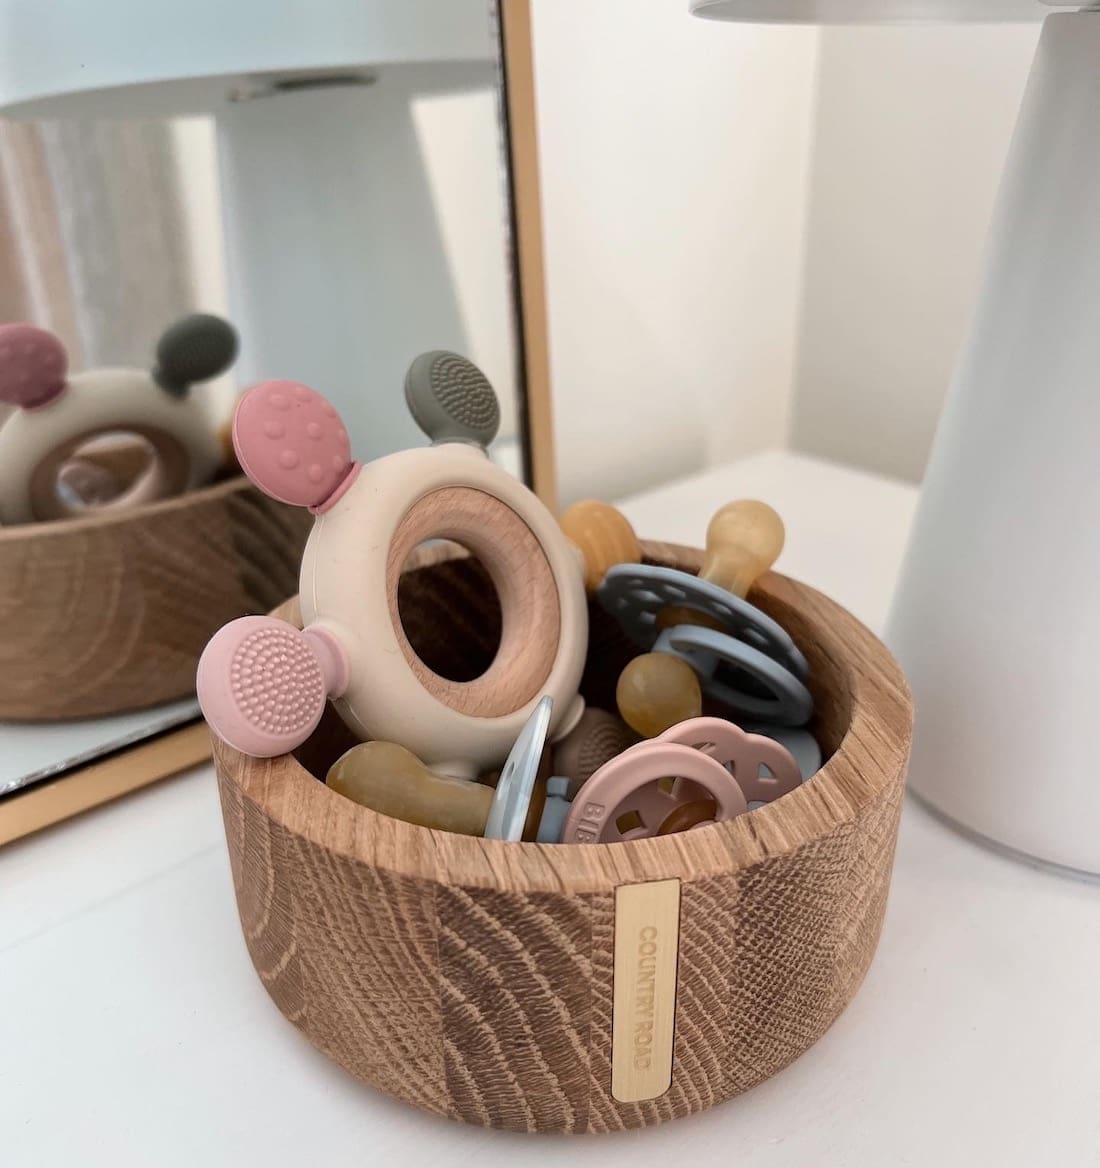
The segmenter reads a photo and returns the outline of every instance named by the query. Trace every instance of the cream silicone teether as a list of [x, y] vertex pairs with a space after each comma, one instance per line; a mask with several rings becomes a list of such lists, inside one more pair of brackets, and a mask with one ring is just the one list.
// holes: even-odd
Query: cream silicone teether
[[[0, 522], [11, 524], [82, 515], [93, 509], [122, 509], [173, 495], [207, 482], [221, 465], [221, 452], [201, 404], [189, 391], [192, 382], [212, 378], [228, 367], [236, 353], [236, 335], [230, 325], [216, 317], [199, 314], [176, 323], [161, 337], [154, 371], [108, 368], [67, 376], [67, 358], [61, 342], [51, 334], [28, 324], [0, 325], [0, 400], [17, 408], [0, 426]], [[81, 462], [80, 450], [105, 435], [127, 433], [145, 444], [151, 454], [145, 471], [131, 482], [112, 484], [107, 476]]]
[[[435, 445], [396, 453], [361, 466], [351, 460], [347, 437], [335, 411], [315, 391], [290, 382], [267, 382], [248, 391], [239, 404], [233, 427], [234, 444], [241, 466], [260, 488], [282, 501], [309, 507], [317, 517], [302, 560], [300, 602], [306, 631], [322, 630], [340, 647], [348, 668], [347, 686], [333, 704], [348, 725], [360, 738], [402, 743], [431, 770], [468, 779], [501, 764], [543, 694], [554, 700], [548, 728], [554, 740], [570, 730], [584, 708], [577, 692], [587, 645], [587, 605], [574, 553], [551, 514], [529, 490], [489, 460], [480, 446], [495, 426], [485, 399], [487, 382], [470, 363], [454, 354], [433, 353], [412, 363], [408, 394]], [[434, 538], [455, 541], [478, 558], [497, 593], [501, 611], [500, 646], [482, 676], [459, 682], [438, 675], [418, 656], [403, 629], [397, 589], [406, 561], [419, 545]], [[430, 392], [449, 418], [446, 427], [424, 401]]]

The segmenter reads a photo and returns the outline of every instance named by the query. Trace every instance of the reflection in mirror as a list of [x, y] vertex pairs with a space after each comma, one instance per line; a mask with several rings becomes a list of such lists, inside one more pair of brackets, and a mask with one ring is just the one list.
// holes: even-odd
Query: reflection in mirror
[[[56, 335], [67, 353], [69, 374], [114, 367], [152, 373], [157, 340], [169, 323], [191, 312], [213, 313], [233, 323], [241, 343], [236, 365], [204, 385], [198, 399], [219, 458], [227, 453], [227, 427], [238, 392], [260, 379], [291, 379], [314, 386], [332, 402], [347, 425], [355, 457], [369, 459], [427, 441], [407, 410], [402, 386], [409, 363], [422, 351], [446, 349], [468, 356], [486, 373], [501, 403], [501, 425], [489, 452], [501, 465], [524, 477], [519, 345], [516, 335], [508, 179], [499, 110], [496, 11], [484, 0], [335, 0], [275, 12], [250, 1], [229, 6], [209, 0], [139, 19], [137, 0], [59, 0], [46, 16], [12, 0], [0, 0], [0, 40], [21, 50], [0, 57], [0, 321], [24, 321]], [[2, 703], [0, 792], [194, 714], [187, 694], [164, 695], [146, 714], [123, 708], [44, 737], [28, 719], [65, 717], [65, 710]], [[45, 485], [55, 513], [89, 523], [121, 500], [141, 497], [156, 460], [146, 432], [121, 420], [75, 436]], [[14, 526], [0, 530], [0, 576], [25, 555]], [[0, 650], [0, 664], [10, 675], [31, 667]], [[0, 624], [21, 618], [0, 595]], [[4, 404], [0, 425], [14, 412]]]

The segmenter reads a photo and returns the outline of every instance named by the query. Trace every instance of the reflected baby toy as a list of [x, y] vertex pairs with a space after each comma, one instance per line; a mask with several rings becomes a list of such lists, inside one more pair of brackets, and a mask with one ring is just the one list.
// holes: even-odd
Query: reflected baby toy
[[[453, 353], [431, 352], [416, 359], [406, 379], [406, 398], [412, 414], [434, 445], [395, 453], [365, 465], [352, 461], [348, 436], [334, 408], [310, 387], [286, 381], [260, 383], [241, 397], [232, 434], [241, 467], [260, 489], [282, 502], [308, 507], [317, 517], [300, 568], [300, 599], [304, 630], [265, 616], [244, 618], [220, 629], [203, 654], [198, 673], [198, 696], [208, 722], [223, 739], [244, 753], [266, 757], [293, 750], [313, 732], [328, 698], [358, 736], [402, 744], [432, 770], [466, 779], [501, 763], [544, 694], [554, 701], [549, 736], [557, 740], [572, 728], [584, 709], [577, 692], [587, 645], [587, 611], [580, 564], [553, 516], [528, 489], [488, 459], [485, 449], [499, 426], [499, 409], [491, 386], [475, 365]], [[473, 681], [457, 682], [438, 675], [421, 660], [405, 635], [398, 607], [398, 581], [407, 558], [418, 545], [431, 539], [451, 539], [479, 558], [499, 595], [501, 611], [500, 646], [488, 669]]]
[[[16, 524], [70, 517], [104, 509], [120, 510], [178, 494], [210, 481], [224, 461], [224, 451], [200, 400], [190, 391], [193, 384], [216, 377], [230, 366], [237, 353], [237, 335], [227, 321], [200, 313], [178, 321], [163, 333], [156, 350], [157, 363], [151, 371], [121, 368], [92, 369], [69, 377], [67, 352], [55, 335], [29, 324], [0, 325], [0, 402], [16, 408], [0, 426], [0, 523]], [[92, 453], [83, 458], [81, 451], [121, 436], [144, 443], [151, 454], [142, 471], [123, 484]]]

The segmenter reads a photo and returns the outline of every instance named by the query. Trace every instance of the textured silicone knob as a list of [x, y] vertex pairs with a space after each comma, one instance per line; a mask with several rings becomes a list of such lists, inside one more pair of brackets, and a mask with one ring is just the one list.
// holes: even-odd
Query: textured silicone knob
[[47, 405], [64, 393], [67, 368], [67, 354], [61, 342], [50, 332], [25, 323], [0, 324], [0, 401], [25, 409], [34, 409]]
[[265, 616], [242, 617], [222, 627], [208, 643], [199, 661], [197, 680], [198, 701], [209, 724], [222, 739], [241, 752], [258, 757], [271, 757], [291, 751], [305, 741], [320, 721], [328, 696], [338, 697], [348, 685], [347, 661], [340, 646], [330, 634], [320, 629], [299, 630], [285, 622]]
[[313, 389], [293, 381], [267, 381], [250, 388], [238, 401], [233, 424], [233, 444], [242, 469], [260, 489], [280, 502], [319, 509], [340, 489], [353, 471], [348, 435], [335, 408]]
[[468, 359], [447, 351], [430, 351], [417, 357], [409, 368], [405, 382], [406, 401], [416, 423], [433, 442], [462, 441], [485, 447], [491, 443], [499, 428], [501, 416], [496, 394], [485, 375]]

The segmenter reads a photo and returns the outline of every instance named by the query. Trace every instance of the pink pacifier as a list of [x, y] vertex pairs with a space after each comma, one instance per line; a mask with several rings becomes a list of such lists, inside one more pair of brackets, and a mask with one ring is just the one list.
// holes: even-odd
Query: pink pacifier
[[[316, 392], [298, 383], [274, 380], [251, 388], [239, 401], [232, 432], [240, 466], [259, 488], [280, 501], [309, 508], [316, 517], [300, 568], [300, 604], [305, 632], [268, 622], [285, 630], [276, 650], [261, 655], [247, 638], [257, 626], [229, 625], [215, 637], [199, 664], [199, 701], [214, 731], [246, 753], [269, 756], [296, 748], [314, 729], [327, 696], [360, 739], [399, 743], [435, 772], [467, 779], [501, 764], [543, 695], [553, 699], [549, 735], [554, 741], [572, 729], [584, 708], [577, 692], [587, 647], [587, 608], [579, 563], [554, 517], [526, 487], [488, 459], [485, 449], [500, 421], [494, 390], [477, 367], [456, 354], [436, 351], [415, 359], [406, 380], [406, 398], [414, 417], [434, 444], [360, 464], [351, 458], [348, 435], [335, 409]], [[419, 545], [434, 539], [453, 540], [477, 558], [498, 594], [501, 616], [500, 646], [484, 674], [459, 682], [437, 674], [417, 653], [403, 627], [397, 593], [405, 563]]]
[[583, 786], [572, 803], [561, 837], [563, 843], [615, 843], [667, 834], [687, 807], [712, 803], [691, 826], [734, 818], [748, 811], [747, 801], [737, 781], [720, 762], [692, 746], [650, 739], [633, 747], [600, 768]]
[[[730, 721], [715, 717], [699, 717], [682, 722], [670, 728], [653, 740], [690, 746], [713, 759], [730, 771], [749, 803], [768, 803], [797, 788], [803, 780], [797, 760], [782, 744], [761, 734], [748, 733]], [[644, 743], [623, 752], [628, 755], [638, 750]]]

